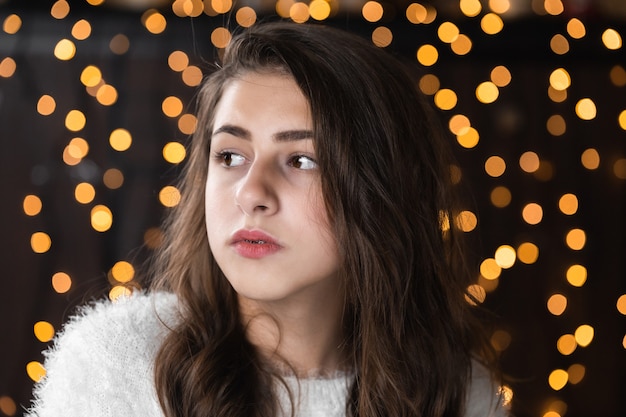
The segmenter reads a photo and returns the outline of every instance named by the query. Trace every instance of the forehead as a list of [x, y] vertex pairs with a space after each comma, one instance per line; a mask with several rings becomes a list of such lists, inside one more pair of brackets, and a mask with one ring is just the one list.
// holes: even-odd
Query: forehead
[[312, 128], [311, 115], [309, 103], [293, 78], [289, 75], [274, 72], [268, 73], [250, 72], [233, 78], [225, 84], [222, 94], [214, 112], [213, 122], [213, 130], [219, 129], [222, 124], [235, 124], [253, 130], [273, 128], [277, 129]]

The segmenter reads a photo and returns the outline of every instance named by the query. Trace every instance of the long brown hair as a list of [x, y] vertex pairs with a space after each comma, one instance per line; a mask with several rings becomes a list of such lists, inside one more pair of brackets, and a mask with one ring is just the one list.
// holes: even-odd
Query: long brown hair
[[236, 294], [214, 261], [207, 241], [204, 205], [213, 112], [229, 79], [249, 71], [280, 71], [292, 75], [309, 102], [313, 118], [316, 153], [327, 211], [340, 249], [340, 271], [346, 290], [344, 324], [349, 357], [355, 375], [346, 412], [354, 416], [462, 416], [472, 368], [472, 355], [481, 355], [485, 346], [472, 308], [465, 298], [471, 279], [453, 222], [458, 210], [450, 177], [450, 156], [440, 129], [406, 69], [393, 57], [356, 36], [322, 26], [275, 23], [257, 25], [234, 38], [227, 49], [221, 67], [205, 80], [198, 97], [198, 129], [191, 142], [188, 161], [181, 181], [182, 200], [165, 224], [166, 239], [156, 258], [157, 287], [177, 293], [184, 317], [162, 344], [155, 366], [155, 383], [166, 416], [273, 416], [278, 409], [272, 389], [273, 370], [264, 364], [254, 346], [248, 342], [240, 319]]

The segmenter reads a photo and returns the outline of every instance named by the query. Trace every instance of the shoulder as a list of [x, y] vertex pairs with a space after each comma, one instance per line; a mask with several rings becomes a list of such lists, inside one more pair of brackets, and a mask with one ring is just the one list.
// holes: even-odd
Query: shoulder
[[491, 372], [484, 366], [476, 361], [472, 362], [472, 375], [470, 388], [467, 393], [465, 417], [505, 417], [509, 415], [508, 408], [501, 387], [494, 382]]
[[159, 348], [157, 341], [162, 339], [167, 333], [169, 327], [176, 323], [177, 299], [173, 294], [165, 293], [148, 294], [144, 293], [136, 293], [129, 297], [121, 297], [115, 301], [105, 300], [96, 301], [81, 307], [75, 315], [70, 318], [54, 341], [53, 347], [45, 353], [47, 362], [53, 360], [55, 356], [61, 353], [61, 349], [70, 350], [75, 349], [82, 351], [93, 349], [90, 353], [90, 358], [95, 354], [104, 356], [115, 355], [119, 359], [123, 352], [146, 348], [151, 351]]
[[[178, 301], [174, 295], [166, 293], [137, 293], [130, 297], [123, 298], [113, 302], [106, 300], [93, 302], [79, 309], [76, 315], [70, 318], [55, 338], [52, 346], [44, 353], [46, 376], [35, 387], [32, 415], [42, 416], [63, 415], [123, 415], [135, 406], [132, 402], [139, 398], [138, 403], [150, 408], [156, 400], [153, 391], [152, 374], [154, 358], [163, 340], [178, 319]], [[69, 410], [76, 410], [76, 414], [72, 414]]]

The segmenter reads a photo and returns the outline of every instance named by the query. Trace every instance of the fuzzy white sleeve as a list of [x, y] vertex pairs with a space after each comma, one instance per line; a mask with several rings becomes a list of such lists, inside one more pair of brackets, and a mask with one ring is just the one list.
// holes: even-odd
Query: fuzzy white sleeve
[[509, 412], [508, 407], [505, 403], [499, 386], [494, 383], [490, 374], [485, 367], [473, 361], [471, 386], [468, 392], [465, 417], [509, 417]]
[[117, 302], [101, 301], [84, 308], [65, 325], [62, 331], [56, 336], [52, 347], [44, 353], [46, 376], [35, 386], [33, 404], [28, 416], [35, 417], [65, 417], [162, 416], [153, 382], [153, 365], [154, 357], [167, 331], [161, 320], [171, 323], [176, 302], [172, 295], [162, 293], [151, 295], [139, 294]]

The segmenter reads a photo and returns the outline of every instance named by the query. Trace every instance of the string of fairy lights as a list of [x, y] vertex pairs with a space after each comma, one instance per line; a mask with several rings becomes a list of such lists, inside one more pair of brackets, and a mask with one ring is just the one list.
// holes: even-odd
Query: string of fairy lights
[[[462, 57], [471, 53], [475, 41], [456, 24], [443, 18], [432, 4], [413, 2], [406, 7], [401, 18], [413, 25], [431, 27], [432, 35], [427, 42], [415, 47], [415, 58], [425, 71], [417, 85], [449, 122], [447, 127], [461, 149], [472, 150], [480, 146], [482, 134], [467, 115], [458, 112], [460, 98], [453, 89], [445, 85], [437, 74], [436, 65], [443, 51]], [[171, 13], [156, 9], [145, 10], [138, 21], [151, 36], [165, 36], [170, 19], [230, 15], [241, 28], [256, 24], [261, 10], [247, 5], [235, 8], [231, 0], [177, 0], [171, 3]], [[571, 115], [582, 121], [593, 121], [599, 113], [598, 96], [572, 96], [569, 89], [576, 81], [566, 67], [557, 64], [545, 82], [546, 96], [560, 110], [547, 118], [544, 129], [553, 137], [562, 137], [572, 127]], [[541, 255], [541, 245], [530, 239], [520, 243], [504, 242], [493, 251], [493, 255], [482, 260], [478, 280], [468, 290], [475, 301], [484, 302], [488, 294], [496, 290], [503, 271], [519, 265], [533, 265]], [[66, 166], [78, 166], [88, 157], [92, 141], [82, 133], [89, 122], [89, 114], [78, 108], [61, 113], [54, 95], [42, 94], [34, 105], [39, 117], [57, 117], [63, 120], [68, 140], [59, 158]], [[485, 37], [497, 36], [504, 29], [507, 14], [513, 12], [510, 0], [459, 0], [455, 5], [462, 19], [476, 21]], [[548, 181], [554, 174], [554, 165], [534, 150], [526, 150], [516, 160], [493, 154], [484, 160], [484, 175], [496, 181], [508, 171], [518, 170], [540, 181]], [[297, 23], [327, 20], [343, 10], [338, 0], [313, 0], [307, 3], [293, 0], [277, 0], [273, 13]], [[104, 204], [96, 204], [96, 188], [91, 181], [79, 181], [74, 188], [74, 202], [91, 208], [89, 220], [85, 225], [103, 234], [110, 230], [117, 216], [123, 216]], [[76, 83], [103, 108], [114, 108], [124, 91], [107, 82], [105, 71], [94, 65], [86, 65]], [[475, 100], [480, 106], [496, 103], [502, 91], [513, 82], [515, 74], [504, 65], [497, 65], [475, 87]], [[588, 36], [585, 23], [575, 16], [566, 20], [565, 27], [546, 41], [556, 63], [576, 48], [576, 42]], [[388, 4], [372, 0], [358, 4], [357, 12], [372, 25], [371, 41], [383, 49], [394, 42], [394, 31], [382, 23]], [[81, 17], [72, 24], [70, 36], [58, 40], [49, 53], [61, 61], [72, 61], [81, 50], [81, 43], [90, 38], [95, 23]], [[184, 50], [172, 50], [163, 64], [163, 68], [179, 75], [183, 84], [192, 89], [201, 83], [204, 74]], [[129, 259], [119, 259], [108, 271], [111, 300], [140, 287], [135, 281], [135, 267]], [[196, 130], [196, 117], [186, 111], [187, 104], [179, 97], [172, 95], [162, 98], [162, 116], [175, 122], [181, 135], [188, 136]], [[581, 323], [572, 331], [560, 335], [553, 346], [564, 358], [593, 343], [596, 329], [588, 323]], [[554, 369], [544, 378], [554, 393], [583, 381], [587, 370], [585, 364], [573, 361], [568, 367]], [[109, 147], [122, 155], [133, 146], [133, 132], [118, 126], [108, 133]], [[582, 227], [573, 227], [564, 232], [563, 243], [574, 255], [586, 249], [588, 232]], [[49, 252], [56, 237], [48, 230], [32, 230], [30, 245], [35, 256]], [[566, 267], [565, 279], [571, 288], [582, 288], [587, 281], [588, 272], [582, 259]], [[562, 216], [576, 218], [581, 204], [587, 204], [574, 193], [568, 192], [558, 196], [558, 209]], [[162, 147], [162, 158], [173, 166], [183, 163], [187, 155], [184, 143], [169, 140]], [[547, 311], [555, 317], [562, 316], [571, 304], [567, 291], [551, 293], [545, 303]], [[527, 225], [540, 225], [544, 217], [545, 203], [529, 201], [523, 205], [520, 216]], [[560, 16], [565, 12], [561, 0], [529, 1], [532, 12], [539, 15]], [[488, 196], [493, 207], [502, 209], [511, 206], [514, 193], [507, 185], [495, 185]], [[112, 167], [104, 170], [99, 180], [108, 190], [115, 191], [125, 186], [125, 173], [120, 168]], [[579, 163], [588, 171], [596, 171], [607, 158], [599, 150], [590, 146], [581, 153]], [[622, 36], [616, 28], [608, 27], [602, 32], [600, 40], [607, 52], [622, 53]], [[478, 216], [467, 209], [446, 225], [470, 233], [478, 227]], [[62, 270], [50, 276], [50, 285], [57, 294], [65, 294], [73, 288], [75, 278]], [[32, 193], [24, 196], [22, 203], [24, 216], [39, 217], [46, 206], [41, 197]], [[108, 45], [111, 55], [123, 56], [132, 46], [132, 39], [122, 32], [111, 37]], [[2, 18], [2, 38], [18, 36], [23, 23], [21, 15], [11, 14]], [[56, 0], [49, 9], [50, 19], [73, 21], [72, 8], [66, 0]], [[177, 206], [181, 193], [174, 185], [166, 185], [158, 193], [158, 202], [166, 208]], [[21, 69], [12, 56], [0, 56], [0, 81], [8, 82]], [[56, 331], [50, 322], [42, 320], [33, 324], [34, 338], [43, 343], [51, 342]], [[209, 38], [217, 51], [226, 48], [233, 33], [226, 27], [216, 27]], [[541, 412], [541, 417], [564, 417], [568, 407], [564, 401], [557, 399], [549, 402]], [[513, 341], [510, 332], [498, 329], [490, 340], [497, 351], [504, 352]], [[626, 87], [626, 68], [616, 63], [607, 75], [616, 88]], [[626, 181], [626, 155], [612, 159], [612, 173], [616, 180]], [[43, 365], [35, 359], [26, 365], [26, 372], [33, 381], [38, 381], [46, 374]], [[160, 229], [152, 227], [145, 231], [144, 242], [148, 248], [156, 248], [161, 242]], [[10, 416], [17, 414], [17, 406], [10, 396], [2, 395], [0, 399], [0, 413]], [[615, 299], [616, 312], [626, 316], [626, 293]], [[613, 121], [622, 131], [626, 131], [626, 108]], [[106, 0], [84, 0], [95, 9], [102, 6]], [[464, 173], [456, 165], [453, 169], [454, 178], [460, 182]], [[511, 399], [513, 391], [505, 386], [505, 394]], [[622, 343], [626, 350], [626, 334]]]

